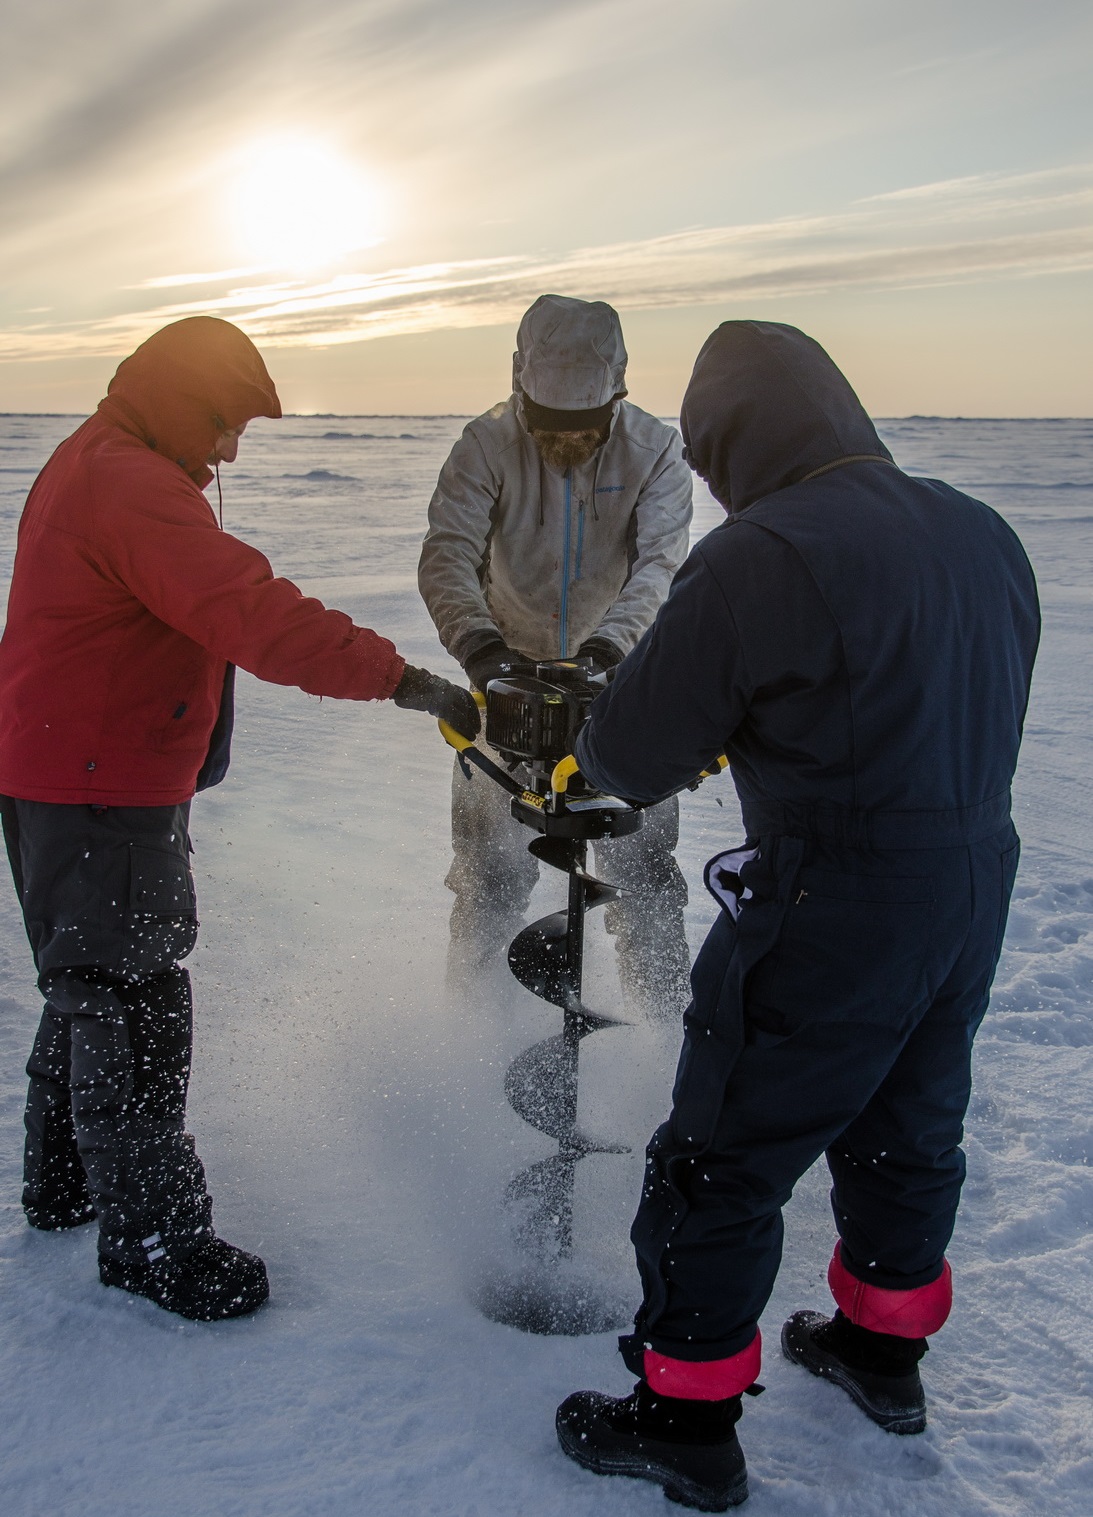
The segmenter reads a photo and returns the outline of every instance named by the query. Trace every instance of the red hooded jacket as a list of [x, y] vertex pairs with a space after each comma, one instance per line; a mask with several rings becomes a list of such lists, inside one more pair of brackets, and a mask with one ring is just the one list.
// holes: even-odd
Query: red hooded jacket
[[38, 801], [146, 806], [178, 803], [191, 798], [219, 710], [228, 661], [263, 679], [321, 695], [362, 700], [390, 697], [405, 666], [392, 644], [274, 576], [264, 555], [219, 528], [201, 487], [213, 477], [206, 464], [218, 435], [258, 416], [280, 417], [277, 394], [254, 344], [231, 323], [194, 317], [161, 330], [122, 363], [96, 413], [57, 449], [31, 488], [21, 520], [6, 626], [0, 645], [0, 793]]

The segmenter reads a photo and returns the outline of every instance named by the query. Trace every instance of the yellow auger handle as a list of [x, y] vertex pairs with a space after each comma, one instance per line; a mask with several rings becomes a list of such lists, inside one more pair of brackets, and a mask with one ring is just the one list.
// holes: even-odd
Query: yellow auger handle
[[[556, 795], [562, 795], [566, 792], [569, 779], [580, 770], [574, 755], [568, 755], [557, 764], [552, 773], [551, 782], [552, 792]], [[712, 777], [724, 771], [728, 766], [727, 755], [721, 754], [714, 760], [712, 768], [701, 771], [698, 780]]]
[[[474, 741], [457, 732], [451, 725], [442, 719], [438, 719], [438, 728], [445, 741], [459, 753], [474, 746]], [[477, 691], [470, 692], [478, 707], [483, 711], [486, 706], [486, 698], [483, 692]]]
[[552, 791], [556, 796], [565, 794], [569, 779], [580, 770], [574, 755], [566, 755], [554, 768], [551, 778], [551, 785]]

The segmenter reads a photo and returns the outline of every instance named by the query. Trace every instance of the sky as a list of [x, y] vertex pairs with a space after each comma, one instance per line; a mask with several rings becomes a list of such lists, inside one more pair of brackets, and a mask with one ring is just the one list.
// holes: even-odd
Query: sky
[[874, 415], [1093, 415], [1093, 7], [1083, 0], [561, 0], [97, 0], [0, 0], [0, 411], [89, 411], [122, 356], [168, 320], [205, 312], [239, 322], [264, 352], [287, 411], [471, 414], [509, 393], [514, 328], [524, 308], [544, 290], [612, 301], [624, 319], [631, 399], [662, 415], [675, 415], [698, 347], [720, 320], [749, 317], [788, 321], [814, 334], [844, 368]]

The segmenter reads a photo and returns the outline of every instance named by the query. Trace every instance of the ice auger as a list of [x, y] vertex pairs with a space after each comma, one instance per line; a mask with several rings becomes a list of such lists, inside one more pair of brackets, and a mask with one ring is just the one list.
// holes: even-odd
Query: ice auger
[[588, 842], [635, 833], [643, 823], [642, 809], [616, 798], [595, 793], [583, 784], [570, 748], [590, 702], [606, 683], [574, 663], [540, 663], [536, 674], [491, 681], [487, 698], [476, 696], [486, 712], [486, 741], [531, 779], [525, 784], [441, 720], [439, 728], [465, 768], [471, 763], [510, 794], [512, 816], [537, 834], [528, 846], [538, 860], [568, 875], [567, 906], [522, 928], [510, 945], [507, 961], [513, 974], [531, 993], [562, 1009], [562, 1030], [530, 1047], [512, 1061], [504, 1081], [509, 1104], [531, 1126], [558, 1142], [557, 1152], [517, 1173], [506, 1187], [505, 1201], [514, 1217], [517, 1242], [539, 1271], [505, 1289], [493, 1288], [481, 1304], [490, 1317], [533, 1332], [563, 1334], [602, 1331], [622, 1323], [579, 1289], [568, 1295], [548, 1283], [548, 1268], [570, 1256], [573, 1246], [573, 1202], [576, 1164], [589, 1153], [625, 1154], [628, 1146], [588, 1135], [578, 1124], [578, 1082], [580, 1041], [595, 1031], [628, 1024], [589, 1009], [582, 1000], [585, 914], [619, 895], [618, 888], [594, 878], [587, 870]]

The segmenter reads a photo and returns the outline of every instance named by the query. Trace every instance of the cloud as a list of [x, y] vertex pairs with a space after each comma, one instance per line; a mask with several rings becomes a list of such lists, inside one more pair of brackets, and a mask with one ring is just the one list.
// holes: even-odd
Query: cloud
[[155, 328], [188, 315], [214, 314], [236, 322], [265, 346], [323, 346], [431, 330], [510, 323], [545, 289], [609, 300], [623, 309], [658, 308], [820, 293], [843, 289], [911, 288], [1006, 277], [1037, 277], [1093, 269], [1093, 165], [1075, 165], [1021, 175], [984, 175], [923, 185], [852, 203], [837, 213], [783, 218], [756, 224], [685, 229], [668, 235], [571, 250], [558, 256], [526, 254], [398, 267], [375, 273], [347, 271], [321, 281], [283, 280], [238, 284], [239, 270], [197, 275], [166, 275], [144, 281], [145, 292], [222, 281], [225, 288], [200, 298], [131, 308], [107, 318], [74, 323], [41, 320], [0, 332], [0, 359], [119, 355], [129, 351]]
[[[274, 119], [302, 104], [306, 116], [328, 99], [349, 97], [366, 120], [371, 106], [390, 128], [396, 124], [395, 102], [411, 75], [420, 91], [436, 90], [464, 52], [478, 57], [486, 46], [502, 55], [539, 24], [542, 7], [519, 0], [417, 0], [328, 0], [303, 10], [296, 0], [166, 0], [152, 8], [137, 0], [113, 0], [105, 16], [73, 0], [58, 0], [41, 15], [31, 6], [5, 20], [4, 52], [19, 63], [0, 91], [0, 202], [7, 212], [50, 209], [59, 198], [82, 194], [90, 181], [132, 165], [187, 157], [199, 141], [204, 150], [251, 120]], [[583, 0], [554, 0], [549, 14], [563, 13]]]
[[[5, 136], [9, 149], [0, 160], [0, 197], [7, 206], [30, 204], [54, 196], [113, 151], [153, 141], [162, 118], [213, 89], [241, 48], [254, 49], [270, 21], [260, 0], [239, 0], [221, 13], [208, 3], [195, 14], [193, 7], [166, 9], [152, 35], [142, 35], [139, 25], [106, 37], [101, 30], [85, 38], [91, 67], [67, 72], [63, 98], [45, 115], [5, 112]], [[68, 14], [63, 23], [79, 26], [79, 18]], [[9, 36], [7, 45], [17, 51], [18, 39]]]
[[202, 284], [218, 283], [256, 275], [267, 272], [265, 267], [241, 267], [225, 270], [164, 275], [147, 279], [126, 289], [143, 290], [192, 287]]

